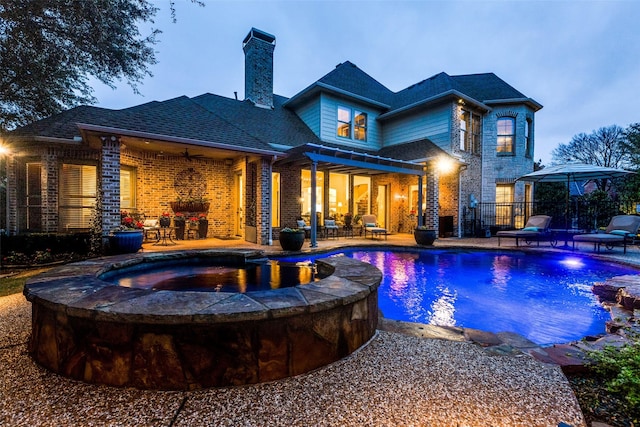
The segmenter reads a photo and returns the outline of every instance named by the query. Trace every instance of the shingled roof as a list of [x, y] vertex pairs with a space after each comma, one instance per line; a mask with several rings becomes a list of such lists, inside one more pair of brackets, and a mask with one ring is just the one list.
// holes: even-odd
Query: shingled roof
[[387, 116], [392, 115], [422, 101], [460, 93], [481, 103], [520, 100], [529, 100], [534, 109], [542, 107], [492, 73], [451, 76], [442, 72], [398, 92], [394, 93], [354, 64], [346, 61], [292, 98], [274, 95], [274, 105], [273, 109], [256, 107], [251, 101], [241, 101], [208, 93], [192, 98], [182, 96], [161, 102], [155, 101], [120, 110], [81, 106], [33, 123], [13, 131], [12, 135], [22, 137], [46, 137], [71, 139], [79, 134], [78, 124], [100, 126], [146, 134], [218, 143], [256, 150], [285, 151], [293, 147], [322, 143], [319, 139], [291, 109], [297, 101], [324, 91], [329, 91], [373, 103]]
[[281, 145], [289, 147], [311, 142], [318, 142], [317, 138], [294, 113], [281, 107], [286, 98], [274, 97], [275, 106], [274, 110], [257, 108], [249, 101], [240, 101], [209, 94], [205, 94], [194, 98], [183, 96], [161, 102], [155, 101], [120, 110], [113, 110], [95, 107], [83, 106], [74, 108], [15, 130], [11, 135], [23, 137], [49, 137], [71, 139], [79, 134], [78, 125], [92, 125], [158, 136], [182, 138], [218, 144], [230, 144], [242, 148], [274, 151]]
[[[288, 103], [294, 103], [298, 98], [302, 99], [312, 93], [323, 90], [341, 92], [376, 101], [388, 113], [428, 100], [448, 95], [462, 94], [480, 103], [488, 101], [499, 102], [500, 100], [507, 101], [517, 99], [522, 100], [529, 99], [493, 73], [487, 73], [452, 76], [442, 72], [410, 86], [398, 92], [393, 92], [349, 61], [346, 61], [292, 98]], [[531, 100], [535, 107], [539, 105]]]
[[274, 109], [256, 107], [250, 100], [240, 101], [207, 93], [191, 99], [210, 112], [220, 117], [228, 123], [228, 125], [237, 127], [257, 139], [276, 148], [280, 146], [285, 149], [309, 143], [320, 143], [319, 139], [294, 112], [282, 106], [288, 99], [274, 94]]

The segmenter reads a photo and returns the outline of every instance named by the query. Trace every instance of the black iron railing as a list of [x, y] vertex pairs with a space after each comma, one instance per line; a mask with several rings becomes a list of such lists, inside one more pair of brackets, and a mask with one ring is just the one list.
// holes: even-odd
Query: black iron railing
[[612, 216], [622, 214], [639, 214], [640, 202], [612, 202], [588, 201], [577, 199], [572, 199], [568, 207], [564, 200], [552, 203], [533, 202], [529, 203], [479, 203], [477, 207], [472, 209], [465, 208], [463, 212], [463, 232], [465, 236], [480, 236], [484, 237], [489, 231], [493, 236], [497, 231], [522, 228], [531, 215], [548, 215], [552, 217], [551, 228], [558, 229], [573, 229], [594, 230], [607, 225]]

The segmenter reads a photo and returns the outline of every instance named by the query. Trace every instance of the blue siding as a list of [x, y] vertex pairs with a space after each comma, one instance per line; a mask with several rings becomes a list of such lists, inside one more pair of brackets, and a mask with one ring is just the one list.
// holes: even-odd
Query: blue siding
[[384, 146], [389, 146], [422, 139], [427, 138], [444, 150], [451, 151], [451, 125], [450, 121], [451, 117], [451, 105], [445, 105], [434, 109], [403, 117], [398, 119], [385, 122], [384, 127]]
[[[321, 129], [320, 138], [324, 141], [340, 144], [344, 146], [378, 150], [382, 146], [380, 126], [376, 119], [380, 112], [354, 102], [350, 102], [323, 94], [321, 97]], [[343, 106], [367, 113], [367, 141], [359, 141], [351, 139], [341, 138], [337, 137], [337, 110], [338, 106]]]
[[300, 107], [296, 111], [296, 113], [300, 118], [310, 129], [314, 134], [320, 138], [320, 100], [316, 99]]

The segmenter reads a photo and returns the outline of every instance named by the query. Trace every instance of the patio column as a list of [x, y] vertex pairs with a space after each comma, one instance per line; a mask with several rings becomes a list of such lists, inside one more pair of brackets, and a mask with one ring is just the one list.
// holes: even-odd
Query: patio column
[[418, 176], [418, 201], [417, 199], [418, 207], [418, 212], [417, 210], [418, 217], [417, 224], [419, 227], [423, 225], [424, 225], [423, 216], [423, 211], [422, 207], [423, 203], [423, 180], [424, 174], [422, 174]]
[[113, 229], [120, 225], [120, 141], [118, 137], [114, 135], [101, 137], [102, 146], [98, 182], [96, 209], [101, 209], [98, 215], [101, 219], [101, 224], [103, 243], [104, 247], [109, 234]]
[[438, 230], [439, 204], [439, 192], [438, 177], [435, 168], [429, 168], [426, 173], [427, 180], [426, 189], [426, 208], [424, 218], [424, 224], [428, 229]]
[[59, 167], [57, 155], [49, 151], [42, 156], [41, 185], [41, 202], [42, 206], [41, 217], [42, 232], [56, 232], [61, 228], [59, 223], [58, 208]]
[[310, 224], [311, 228], [310, 233], [310, 247], [314, 248], [317, 247], [317, 221], [316, 206], [317, 200], [316, 193], [317, 181], [316, 177], [318, 161], [313, 161], [311, 164], [311, 191], [310, 200], [311, 206], [310, 213], [311, 211]]

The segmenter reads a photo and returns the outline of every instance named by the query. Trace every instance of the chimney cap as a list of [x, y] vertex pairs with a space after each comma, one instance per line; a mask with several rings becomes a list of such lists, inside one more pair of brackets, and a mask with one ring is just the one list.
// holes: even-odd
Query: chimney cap
[[243, 47], [248, 43], [251, 38], [256, 38], [271, 44], [275, 44], [275, 36], [258, 29], [252, 27], [250, 31], [247, 35], [243, 41]]

